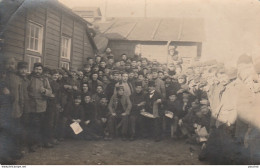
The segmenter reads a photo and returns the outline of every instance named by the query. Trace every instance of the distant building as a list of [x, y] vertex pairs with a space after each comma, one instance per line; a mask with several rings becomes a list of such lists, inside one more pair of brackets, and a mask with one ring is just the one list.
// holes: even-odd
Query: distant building
[[201, 56], [202, 48], [202, 44], [205, 38], [204, 21], [202, 18], [116, 18], [107, 22], [99, 22], [94, 24], [99, 27], [99, 31], [109, 40], [108, 46], [112, 51], [115, 56], [118, 57], [123, 53], [125, 53], [131, 57], [135, 54], [140, 54], [144, 57], [148, 58], [151, 60], [155, 59], [162, 63], [167, 63], [169, 58], [168, 51], [169, 49], [177, 47], [176, 51], [177, 50], [182, 57], [184, 62], [189, 63], [195, 59], [199, 59]]
[[101, 12], [99, 7], [76, 7], [72, 9], [76, 14], [80, 16], [87, 21], [91, 23], [98, 21], [100, 21], [102, 18]]
[[[63, 67], [69, 69], [77, 69], [82, 67], [87, 60], [86, 57], [93, 57], [96, 52], [96, 46], [90, 34], [90, 31], [88, 27], [90, 23], [80, 17], [56, 0], [20, 0], [19, 3], [12, 3], [8, 0], [6, 0], [1, 2], [1, 9], [7, 9], [7, 11], [2, 10], [1, 15], [2, 20], [1, 25], [1, 35], [4, 42], [1, 45], [1, 58], [6, 57], [14, 57], [18, 60], [23, 60], [29, 63], [28, 71], [32, 71], [32, 67], [35, 62], [42, 62], [44, 66], [52, 68], [59, 68]], [[11, 13], [9, 9], [13, 9]]]

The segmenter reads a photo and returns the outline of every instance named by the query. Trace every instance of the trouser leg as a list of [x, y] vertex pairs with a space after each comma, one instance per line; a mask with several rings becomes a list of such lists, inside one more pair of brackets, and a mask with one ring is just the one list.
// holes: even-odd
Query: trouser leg
[[121, 131], [123, 136], [127, 136], [128, 128], [128, 116], [122, 116], [121, 120], [122, 122], [122, 130]]
[[130, 118], [130, 132], [131, 136], [135, 136], [136, 134], [136, 124], [137, 116], [133, 115], [131, 115]]
[[162, 118], [158, 118], [160, 117], [154, 119], [154, 133], [155, 139], [160, 139], [162, 134]]

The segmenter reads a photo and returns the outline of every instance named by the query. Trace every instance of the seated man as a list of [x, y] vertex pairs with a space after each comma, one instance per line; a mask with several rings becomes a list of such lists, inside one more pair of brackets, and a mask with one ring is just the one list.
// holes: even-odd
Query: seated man
[[110, 102], [108, 106], [109, 110], [109, 116], [108, 121], [109, 135], [108, 140], [110, 140], [114, 137], [117, 130], [118, 129], [121, 127], [122, 127], [122, 132], [121, 130], [122, 136], [122, 140], [126, 140], [127, 131], [128, 127], [128, 116], [132, 107], [132, 105], [129, 97], [125, 95], [124, 94], [124, 89], [122, 86], [118, 86], [117, 88], [116, 86], [116, 92], [111, 98]]
[[143, 91], [142, 84], [142, 82], [136, 82], [135, 85], [135, 91], [131, 96], [132, 108], [130, 116], [130, 126], [131, 126], [130, 130], [131, 136], [130, 140], [134, 140], [134, 139], [136, 136], [136, 132], [137, 126], [140, 126], [140, 118], [141, 120], [140, 111], [144, 108], [145, 102], [145, 95]]
[[[162, 111], [161, 107], [162, 97], [160, 93], [155, 90], [155, 82], [153, 81], [149, 81], [148, 85], [149, 91], [145, 98], [146, 102], [145, 108], [145, 112], [147, 112], [153, 115], [153, 118], [144, 118], [144, 124], [142, 128], [146, 130], [147, 131], [152, 133], [154, 137], [156, 142], [160, 141], [161, 140], [162, 132]], [[152, 131], [151, 129], [152, 127]]]

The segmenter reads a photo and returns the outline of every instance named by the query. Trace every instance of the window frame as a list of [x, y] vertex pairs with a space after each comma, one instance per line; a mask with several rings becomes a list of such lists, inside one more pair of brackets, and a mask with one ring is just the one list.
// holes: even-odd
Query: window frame
[[[65, 61], [61, 61], [61, 68], [66, 68], [68, 71], [70, 68], [70, 63]], [[62, 65], [67, 64], [67, 67]]]
[[[66, 61], [70, 61], [71, 57], [71, 39], [72, 41], [71, 37], [64, 35], [62, 35], [61, 38], [60, 54], [60, 58], [63, 59], [68, 60]], [[65, 57], [66, 56], [61, 55], [63, 54], [64, 45], [63, 47], [63, 39], [67, 39], [68, 41], [66, 54], [70, 54], [69, 55]]]
[[[27, 44], [26, 49], [29, 51], [36, 52], [42, 54], [43, 44], [43, 33], [44, 29], [43, 25], [40, 24], [30, 20], [27, 22], [27, 26], [28, 32], [27, 37], [26, 41], [27, 39]], [[38, 49], [37, 50], [30, 48], [30, 41], [32, 37], [31, 36], [31, 26], [34, 26], [39, 28], [38, 37], [38, 47], [37, 47]], [[35, 46], [35, 41], [34, 43], [34, 48]], [[35, 36], [34, 34], [34, 38], [35, 40]], [[34, 32], [35, 34], [35, 31]]]

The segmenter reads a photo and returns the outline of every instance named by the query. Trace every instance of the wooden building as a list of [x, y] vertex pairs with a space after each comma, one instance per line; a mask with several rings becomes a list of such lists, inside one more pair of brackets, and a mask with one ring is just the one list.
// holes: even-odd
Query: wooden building
[[96, 46], [89, 32], [90, 32], [88, 27], [90, 23], [74, 13], [68, 8], [63, 5], [56, 0], [19, 0], [13, 1], [5, 0], [1, 2], [1, 37], [2, 41], [1, 48], [1, 57], [9, 57], [13, 56], [18, 60], [24, 60], [29, 63], [29, 67], [28, 71], [32, 71], [32, 67], [35, 62], [42, 62], [46, 67], [53, 68], [59, 68], [64, 67], [68, 69], [76, 69], [82, 67], [85, 62], [87, 57], [93, 57], [96, 52]]
[[202, 49], [202, 45], [205, 38], [204, 20], [201, 18], [116, 18], [106, 22], [100, 22], [94, 23], [99, 27], [99, 31], [109, 40], [108, 45], [111, 49], [114, 55], [117, 57], [124, 53], [131, 57], [135, 54], [140, 54], [144, 57], [148, 58], [151, 60], [155, 59], [162, 63], [167, 63], [169, 55], [168, 54], [168, 50], [177, 46], [177, 50], [182, 57], [185, 62], [188, 63], [195, 59], [199, 59], [201, 57]]

